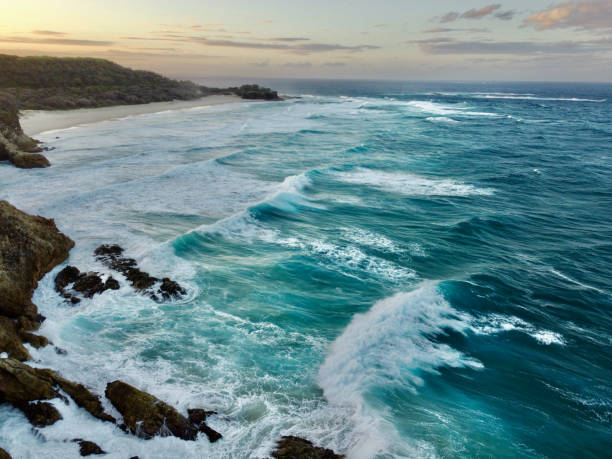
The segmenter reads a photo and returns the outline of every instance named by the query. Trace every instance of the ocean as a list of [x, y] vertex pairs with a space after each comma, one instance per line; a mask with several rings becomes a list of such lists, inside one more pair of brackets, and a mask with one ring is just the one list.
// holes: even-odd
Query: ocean
[[183, 410], [199, 407], [219, 412], [208, 423], [225, 437], [213, 445], [203, 436], [194, 443], [172, 438], [137, 439], [69, 404], [53, 402], [65, 419], [36, 431], [16, 409], [0, 405], [0, 443], [17, 458], [80, 457], [72, 437], [95, 441], [114, 458], [265, 458], [281, 435], [297, 435], [352, 458], [397, 458], [610, 457], [612, 442], [612, 85], [521, 83], [422, 83], [278, 80], [265, 83], [296, 97], [280, 102], [248, 102], [163, 112], [45, 133], [37, 137], [56, 149], [47, 153], [53, 167], [31, 171], [0, 165], [0, 196], [24, 211], [49, 217], [77, 243], [68, 262], [83, 271], [109, 272], [92, 254], [101, 243], [119, 243], [149, 274], [177, 279], [189, 292], [184, 299], [159, 303], [135, 292], [120, 276], [121, 288], [71, 306], [54, 291], [53, 279], [64, 263], [43, 279], [33, 299], [47, 319], [40, 332], [68, 353], [59, 356], [51, 346], [31, 351], [38, 367], [51, 367], [103, 394], [107, 381], [122, 379]]

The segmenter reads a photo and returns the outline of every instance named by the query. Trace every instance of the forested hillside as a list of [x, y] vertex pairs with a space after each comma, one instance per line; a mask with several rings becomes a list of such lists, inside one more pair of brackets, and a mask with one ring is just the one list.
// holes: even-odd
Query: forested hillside
[[104, 59], [84, 58], [29, 57], [20, 57], [0, 54], [0, 92], [12, 95], [15, 99], [19, 109], [64, 109], [144, 103], [177, 100], [188, 100], [214, 94], [234, 94], [244, 98], [255, 99], [275, 100], [279, 97], [276, 92], [256, 85], [224, 89], [204, 87], [189, 81], [179, 81], [167, 78], [153, 72], [129, 69]]

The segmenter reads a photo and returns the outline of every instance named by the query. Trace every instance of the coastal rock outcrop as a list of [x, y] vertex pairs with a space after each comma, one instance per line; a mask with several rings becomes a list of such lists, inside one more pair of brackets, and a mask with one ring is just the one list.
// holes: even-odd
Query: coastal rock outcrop
[[21, 405], [19, 407], [33, 426], [39, 427], [43, 427], [54, 424], [56, 422], [62, 419], [61, 415], [53, 405], [47, 402], [35, 402]]
[[122, 415], [126, 426], [130, 433], [145, 439], [149, 439], [157, 435], [164, 436], [172, 435], [187, 440], [196, 440], [198, 430], [182, 415], [171, 406], [151, 395], [119, 380], [107, 384], [105, 395]]
[[46, 157], [39, 153], [43, 150], [39, 146], [39, 142], [24, 134], [19, 121], [18, 112], [18, 107], [15, 99], [10, 94], [0, 93], [0, 161], [5, 160], [9, 161], [19, 168], [38, 168], [51, 166]]
[[6, 451], [4, 449], [0, 448], [0, 459], [12, 459], [11, 455]]
[[280, 459], [337, 459], [344, 458], [344, 456], [336, 454], [332, 450], [314, 446], [310, 441], [294, 436], [284, 436], [278, 443], [276, 448], [271, 454], [273, 458]]
[[53, 220], [35, 216], [31, 216], [17, 209], [5, 201], [0, 201], [0, 315], [15, 318], [23, 316], [33, 321], [38, 319], [37, 307], [31, 301], [32, 294], [40, 279], [55, 266], [68, 258], [70, 249], [74, 246], [74, 242], [59, 232]]
[[[138, 268], [136, 260], [129, 258], [123, 256], [124, 249], [116, 244], [106, 244], [98, 247], [94, 252], [96, 258], [110, 268], [124, 275], [136, 290], [148, 294], [153, 299], [158, 301], [160, 296], [166, 300], [174, 298], [179, 298], [187, 293], [185, 289], [176, 282], [168, 278], [159, 279], [151, 276], [147, 273], [142, 271]], [[161, 283], [156, 292], [153, 287], [161, 281]]]
[[100, 455], [107, 454], [100, 446], [93, 442], [85, 440], [79, 439], [74, 439], [73, 442], [77, 442], [79, 445], [79, 451], [81, 456]]
[[0, 353], [6, 352], [8, 356], [21, 361], [30, 360], [30, 355], [24, 346], [17, 325], [14, 320], [7, 317], [0, 316]]
[[198, 431], [204, 433], [212, 444], [222, 438], [221, 434], [208, 426], [205, 422], [208, 416], [218, 414], [214, 411], [208, 411], [201, 409], [188, 409], [188, 418], [191, 423], [198, 428]]
[[0, 359], [0, 403], [4, 402], [9, 403], [23, 411], [29, 419], [51, 419], [60, 413], [54, 414], [55, 409], [50, 403], [42, 406], [29, 403], [63, 397], [58, 390], [61, 389], [71, 397], [77, 405], [86, 410], [95, 417], [103, 421], [116, 422], [113, 417], [105, 413], [98, 396], [92, 393], [82, 385], [68, 380], [51, 370], [33, 368], [14, 359]]
[[85, 273], [81, 273], [75, 266], [68, 266], [58, 273], [55, 279], [55, 290], [73, 304], [80, 303], [80, 298], [74, 294], [66, 290], [68, 286], [72, 285], [72, 290], [81, 294], [86, 298], [91, 298], [96, 294], [100, 294], [109, 289], [116, 290], [120, 288], [119, 282], [110, 276], [104, 283], [98, 273], [93, 272]]

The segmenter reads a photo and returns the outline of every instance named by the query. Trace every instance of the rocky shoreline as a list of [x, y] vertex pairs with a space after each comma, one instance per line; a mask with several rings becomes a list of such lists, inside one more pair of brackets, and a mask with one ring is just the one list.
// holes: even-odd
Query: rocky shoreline
[[39, 142], [25, 135], [21, 127], [19, 120], [19, 110], [16, 102], [14, 98], [8, 95], [0, 93], [0, 161], [7, 160], [17, 167], [26, 169], [47, 167], [51, 165], [44, 155], [40, 154], [43, 150], [40, 146]]
[[[114, 424], [126, 434], [148, 439], [157, 436], [175, 436], [186, 441], [194, 441], [201, 433], [211, 442], [222, 440], [223, 436], [208, 426], [205, 421], [216, 412], [192, 407], [185, 416], [163, 401], [122, 381], [108, 382], [104, 395], [121, 416], [120, 421], [104, 411], [100, 396], [93, 393], [83, 385], [66, 379], [54, 370], [35, 368], [23, 362], [32, 359], [24, 343], [37, 347], [52, 345], [44, 336], [33, 334], [45, 319], [32, 302], [32, 296], [40, 280], [56, 266], [67, 260], [75, 243], [58, 230], [53, 220], [26, 214], [5, 201], [0, 201], [0, 403], [7, 403], [22, 411], [34, 429], [41, 429], [62, 420], [62, 416], [50, 401], [58, 399], [68, 404], [67, 396], [79, 407], [101, 421]], [[185, 294], [184, 289], [177, 283], [167, 278], [157, 279], [140, 270], [133, 259], [124, 257], [122, 248], [115, 245], [103, 245], [96, 250], [95, 256], [109, 268], [122, 274], [137, 291], [150, 296], [158, 302]], [[80, 302], [79, 294], [86, 298], [103, 293], [106, 286], [111, 289], [119, 285], [111, 276], [104, 283], [98, 273], [81, 273], [76, 267], [68, 266], [55, 279], [56, 291], [73, 304]], [[280, 439], [276, 449], [270, 454], [276, 459], [307, 458], [333, 459], [343, 457], [330, 450], [317, 447], [307, 440], [297, 437], [288, 436]], [[104, 447], [82, 438], [65, 440], [78, 443], [81, 456], [105, 454]], [[10, 454], [0, 447], [0, 459], [10, 458]], [[64, 352], [56, 347], [58, 353]]]

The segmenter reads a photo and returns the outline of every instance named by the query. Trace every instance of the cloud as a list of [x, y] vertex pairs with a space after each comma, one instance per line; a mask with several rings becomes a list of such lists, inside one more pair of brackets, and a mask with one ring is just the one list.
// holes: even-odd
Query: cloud
[[441, 23], [445, 23], [452, 22], [456, 20], [460, 17], [460, 14], [456, 12], [449, 12], [441, 17], [439, 21]]
[[287, 63], [283, 64], [283, 67], [290, 68], [307, 68], [312, 67], [312, 63], [308, 62], [289, 62], [291, 63]]
[[306, 41], [310, 41], [310, 39], [309, 38], [297, 37], [273, 37], [275, 38], [270, 38], [269, 41], [286, 42], [293, 42]]
[[467, 11], [461, 15], [462, 18], [473, 19], [480, 19], [484, 17], [489, 15], [500, 8], [502, 6], [499, 4], [491, 4], [479, 9], [471, 9]]
[[32, 34], [51, 36], [64, 36], [67, 34], [66, 33], [54, 31], [46, 30], [35, 30], [31, 32], [34, 33]]
[[214, 40], [203, 37], [185, 37], [187, 41], [195, 42], [207, 46], [225, 47], [251, 49], [259, 49], [282, 50], [299, 54], [305, 54], [336, 51], [359, 52], [370, 50], [379, 49], [379, 46], [367, 45], [348, 46], [337, 44], [315, 43], [301, 43], [297, 44], [279, 43], [246, 42], [227, 40]]
[[495, 17], [501, 20], [512, 20], [517, 13], [517, 11], [513, 10], [506, 10], [508, 11], [499, 12], [495, 14]]
[[531, 15], [524, 20], [524, 26], [532, 26], [538, 30], [542, 30], [558, 28], [599, 29], [607, 29], [612, 28], [612, 0], [582, 0], [559, 3]]
[[266, 61], [259, 62], [255, 62], [249, 63], [253, 66], [257, 67], [264, 68], [269, 66], [269, 60], [264, 60]]
[[59, 38], [38, 38], [16, 37], [0, 37], [0, 42], [9, 43], [35, 44], [52, 45], [56, 44], [74, 46], [110, 46], [115, 43], [110, 41], [86, 40]]
[[331, 68], [338, 67], [343, 67], [347, 65], [345, 62], [327, 62], [323, 64], [323, 66], [328, 67], [333, 67]]
[[442, 33], [461, 32], [484, 33], [488, 33], [492, 30], [485, 28], [446, 28], [440, 27], [436, 28], [429, 29], [422, 31], [425, 33]]
[[534, 42], [479, 41], [458, 41], [448, 38], [443, 37], [426, 40], [420, 40], [412, 42], [418, 44], [424, 53], [436, 55], [523, 55], [574, 54], [589, 53], [612, 50], [612, 39], [585, 41]]
[[434, 19], [441, 23], [446, 23], [453, 22], [460, 19], [466, 19], [479, 20], [489, 16], [503, 20], [509, 20], [513, 19], [517, 12], [513, 10], [503, 11], [499, 11], [501, 7], [501, 4], [490, 4], [478, 9], [474, 8], [462, 13], [454, 11], [445, 14], [440, 17]]

